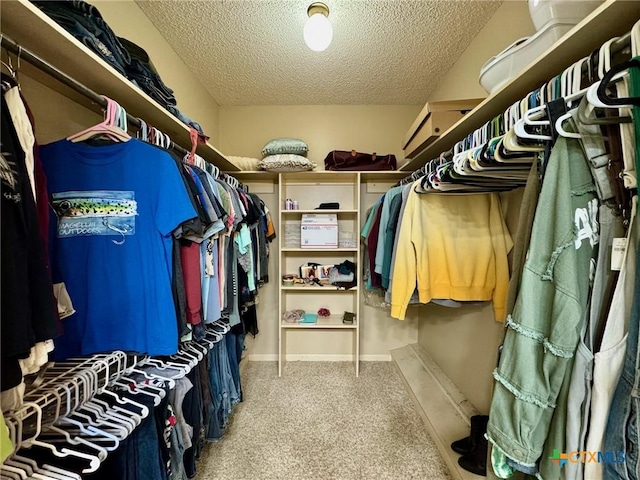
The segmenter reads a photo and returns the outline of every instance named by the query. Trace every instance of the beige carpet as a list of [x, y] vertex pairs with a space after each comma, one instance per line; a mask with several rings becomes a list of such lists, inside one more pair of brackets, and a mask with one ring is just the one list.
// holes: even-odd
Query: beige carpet
[[276, 362], [252, 362], [246, 367], [244, 379], [244, 402], [237, 406], [222, 440], [206, 447], [199, 462], [197, 479], [242, 480], [365, 480], [450, 479], [448, 471], [433, 442], [429, 437], [392, 362], [361, 362], [360, 378], [355, 377], [352, 364], [347, 362], [289, 362], [282, 377], [278, 379]]

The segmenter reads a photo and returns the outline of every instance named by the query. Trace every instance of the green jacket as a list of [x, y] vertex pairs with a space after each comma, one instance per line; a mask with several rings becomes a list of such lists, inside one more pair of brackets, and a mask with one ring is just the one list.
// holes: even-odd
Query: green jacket
[[[564, 426], [561, 420], [566, 412], [566, 392], [581, 327], [588, 301], [591, 264], [597, 252], [598, 236], [597, 210], [599, 206], [592, 177], [579, 141], [559, 137], [550, 156], [535, 215], [530, 242], [518, 296], [513, 313], [507, 317], [507, 330], [498, 368], [493, 372], [496, 380], [488, 427], [488, 438], [520, 465], [535, 467], [539, 458], [541, 472], [553, 465], [549, 459], [541, 457], [550, 446], [562, 452], [564, 447]], [[544, 445], [547, 440], [558, 445]]]

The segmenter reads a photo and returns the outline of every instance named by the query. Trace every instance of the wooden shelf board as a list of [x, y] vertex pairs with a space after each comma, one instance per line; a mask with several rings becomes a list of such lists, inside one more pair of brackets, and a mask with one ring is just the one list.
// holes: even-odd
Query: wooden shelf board
[[332, 183], [341, 184], [357, 183], [358, 172], [342, 172], [317, 170], [315, 171], [291, 172], [281, 173], [282, 177], [287, 184], [304, 183], [310, 182], [311, 184], [322, 183], [324, 186]]
[[632, 26], [640, 17], [640, 1], [607, 0], [514, 78], [501, 88], [489, 96], [475, 108], [445, 132], [435, 141], [420, 153], [400, 167], [402, 171], [410, 172], [418, 169], [441, 153], [451, 148], [459, 141], [508, 108], [515, 102], [523, 98], [530, 92], [560, 73], [574, 62], [588, 55], [612, 37], [621, 35], [631, 30]]
[[277, 182], [279, 174], [275, 172], [259, 171], [230, 171], [226, 173], [228, 173], [236, 178], [240, 180], [255, 182], [266, 181]]
[[[140, 89], [134, 85], [35, 6], [26, 0], [0, 1], [2, 33], [39, 56], [63, 72], [97, 93], [110, 97], [121, 105], [133, 116], [140, 117], [170, 136], [172, 140], [186, 149], [190, 148], [189, 128], [163, 108]], [[204, 159], [231, 173], [240, 170], [237, 166], [230, 162], [211, 143], [199, 145], [197, 151]]]
[[350, 289], [340, 289], [334, 286], [327, 285], [323, 287], [314, 286], [316, 287], [306, 286], [294, 287], [287, 287], [281, 286], [281, 290], [288, 292], [314, 293], [323, 292], [328, 294], [337, 293], [342, 293], [359, 292], [357, 287]]
[[373, 182], [371, 181], [384, 182], [386, 181], [391, 182], [396, 182], [401, 179], [407, 176], [407, 171], [369, 171], [367, 172], [361, 172], [360, 176], [362, 182]]
[[297, 324], [281, 322], [281, 328], [286, 329], [352, 329], [357, 329], [357, 321], [353, 324], [343, 324], [342, 322], [341, 315], [332, 315], [325, 318], [319, 316], [316, 324]]
[[290, 216], [294, 216], [297, 214], [357, 214], [359, 210], [351, 209], [309, 209], [303, 210], [281, 210], [280, 212], [284, 215]]
[[356, 248], [326, 248], [322, 249], [318, 248], [314, 249], [310, 248], [298, 248], [286, 247], [281, 249], [282, 252], [310, 252], [317, 253], [348, 252], [353, 252], [355, 253], [359, 250]]

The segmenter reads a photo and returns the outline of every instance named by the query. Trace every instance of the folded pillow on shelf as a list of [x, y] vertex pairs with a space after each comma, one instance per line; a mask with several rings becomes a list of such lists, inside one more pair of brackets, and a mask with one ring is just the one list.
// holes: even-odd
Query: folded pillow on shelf
[[287, 172], [312, 170], [316, 168], [316, 164], [305, 157], [293, 154], [278, 154], [274, 155], [270, 155], [264, 158], [259, 164], [259, 169], [273, 172]]
[[236, 165], [242, 171], [255, 171], [259, 170], [259, 165], [261, 161], [260, 159], [248, 157], [238, 156], [227, 156], [227, 159], [232, 163]]
[[262, 155], [265, 157], [272, 155], [283, 154], [293, 154], [305, 156], [308, 151], [308, 147], [306, 143], [299, 139], [293, 138], [277, 138], [268, 142], [262, 149]]

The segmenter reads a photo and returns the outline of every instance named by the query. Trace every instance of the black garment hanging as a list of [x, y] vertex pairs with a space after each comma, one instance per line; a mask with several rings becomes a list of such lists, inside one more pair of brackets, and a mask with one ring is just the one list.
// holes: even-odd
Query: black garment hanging
[[34, 343], [54, 338], [59, 334], [57, 321], [58, 317], [51, 279], [46, 260], [43, 243], [38, 224], [36, 207], [25, 162], [25, 157], [5, 99], [2, 95], [1, 131], [2, 153], [0, 157], [1, 228], [0, 237], [1, 273], [2, 321], [2, 392], [21, 383], [21, 373], [17, 363], [17, 358], [27, 358]]

